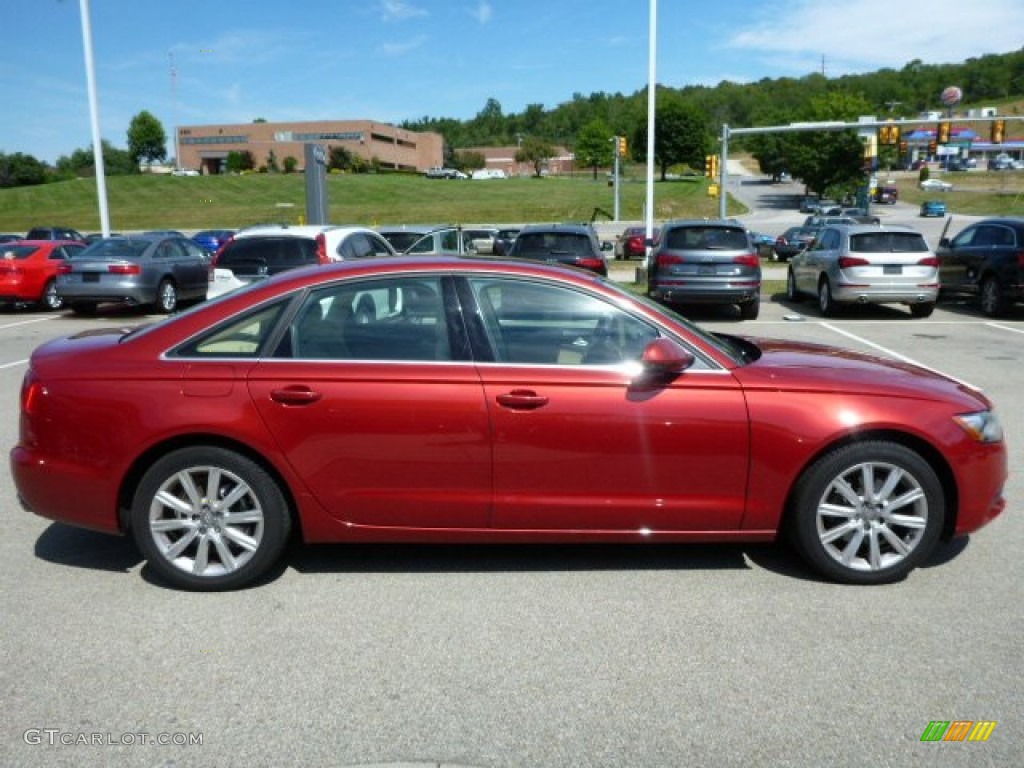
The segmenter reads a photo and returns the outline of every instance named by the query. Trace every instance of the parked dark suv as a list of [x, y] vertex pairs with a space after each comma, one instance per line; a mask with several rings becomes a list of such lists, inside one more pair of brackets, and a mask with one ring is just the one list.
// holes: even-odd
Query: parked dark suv
[[57, 240], [79, 242], [86, 243], [85, 237], [78, 231], [68, 227], [60, 227], [44, 226], [42, 227], [33, 227], [25, 236], [25, 240]]
[[508, 252], [508, 256], [514, 258], [523, 258], [581, 267], [606, 276], [608, 271], [602, 248], [595, 231], [590, 226], [579, 224], [548, 224], [527, 226], [520, 231]]
[[943, 238], [936, 252], [940, 264], [941, 296], [966, 296], [976, 298], [984, 314], [995, 317], [1005, 313], [1013, 303], [1024, 301], [1024, 217], [1007, 217], [982, 220], [967, 227], [952, 239]]
[[742, 319], [755, 319], [759, 313], [761, 278], [760, 260], [743, 225], [723, 220], [678, 220], [666, 223], [661, 230], [661, 235], [651, 255], [648, 267], [648, 295], [659, 302], [671, 305], [702, 304], [739, 305]]

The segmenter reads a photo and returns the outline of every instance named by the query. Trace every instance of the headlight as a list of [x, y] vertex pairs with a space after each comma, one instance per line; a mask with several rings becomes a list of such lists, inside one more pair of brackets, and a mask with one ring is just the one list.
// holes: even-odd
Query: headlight
[[981, 411], [976, 413], [962, 414], [954, 417], [955, 421], [976, 441], [985, 443], [998, 442], [1003, 439], [1003, 430], [998, 418], [993, 411]]

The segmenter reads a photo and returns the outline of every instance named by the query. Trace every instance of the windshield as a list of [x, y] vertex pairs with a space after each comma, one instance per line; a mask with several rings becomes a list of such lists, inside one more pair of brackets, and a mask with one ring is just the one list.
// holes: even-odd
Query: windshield
[[151, 244], [150, 240], [112, 239], [104, 239], [96, 242], [80, 253], [77, 258], [109, 259], [114, 260], [140, 258]]

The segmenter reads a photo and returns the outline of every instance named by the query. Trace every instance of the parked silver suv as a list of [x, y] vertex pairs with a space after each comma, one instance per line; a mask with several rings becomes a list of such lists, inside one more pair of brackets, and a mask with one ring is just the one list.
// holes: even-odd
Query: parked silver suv
[[796, 302], [806, 295], [816, 296], [821, 314], [828, 317], [834, 314], [838, 304], [899, 303], [908, 305], [913, 317], [926, 317], [932, 314], [939, 291], [938, 259], [929, 247], [922, 234], [906, 226], [837, 225], [826, 228], [811, 247], [791, 258], [787, 279], [787, 298]]

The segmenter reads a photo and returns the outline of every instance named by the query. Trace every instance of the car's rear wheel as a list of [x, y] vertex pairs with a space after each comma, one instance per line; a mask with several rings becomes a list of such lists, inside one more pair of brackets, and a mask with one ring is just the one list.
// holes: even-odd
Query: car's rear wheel
[[822, 278], [819, 284], [818, 291], [818, 307], [821, 314], [826, 317], [832, 317], [835, 313], [835, 303], [832, 297], [830, 284], [827, 278]]
[[134, 538], [153, 569], [173, 586], [200, 591], [224, 590], [241, 587], [264, 575], [280, 556], [289, 535], [291, 518], [283, 493], [273, 478], [255, 462], [231, 450], [209, 446], [193, 446], [174, 451], [155, 462], [144, 475], [135, 494], [131, 511], [131, 521]]
[[40, 300], [40, 308], [49, 311], [56, 311], [61, 309], [64, 303], [62, 298], [57, 291], [56, 281], [52, 279], [45, 284]]
[[156, 297], [156, 308], [160, 313], [169, 314], [173, 312], [178, 306], [178, 293], [177, 288], [173, 281], [167, 279], [163, 279], [158, 286]]
[[926, 318], [932, 315], [935, 308], [935, 302], [924, 302], [924, 303], [910, 304], [910, 313], [915, 318]]
[[917, 453], [903, 445], [881, 441], [870, 441], [841, 447], [825, 455], [805, 471], [794, 492], [790, 532], [797, 550], [813, 568], [831, 579], [852, 584], [881, 584], [901, 579], [926, 558], [935, 546], [943, 526], [945, 503], [941, 484], [933, 468]]
[[1003, 296], [1001, 286], [999, 282], [995, 277], [990, 275], [983, 280], [980, 290], [979, 297], [980, 305], [983, 313], [990, 317], [997, 317], [1005, 313], [1006, 309], [1006, 302]]
[[756, 320], [759, 314], [760, 301], [760, 297], [757, 297], [752, 301], [745, 303], [739, 305], [741, 319], [746, 320]]

